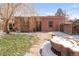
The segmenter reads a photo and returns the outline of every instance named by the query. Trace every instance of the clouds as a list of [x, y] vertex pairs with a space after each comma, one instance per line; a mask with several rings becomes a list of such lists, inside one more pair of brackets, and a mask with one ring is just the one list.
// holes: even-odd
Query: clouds
[[55, 14], [57, 10], [52, 8], [46, 8], [44, 9], [38, 9], [38, 14], [41, 16], [50, 16], [51, 14], [51, 16], [55, 15]]
[[53, 15], [55, 14], [51, 11], [45, 11], [41, 12], [40, 10], [39, 15], [42, 16], [46, 16]]
[[74, 14], [69, 17], [72, 19], [76, 18], [79, 19], [79, 14]]
[[71, 4], [70, 6], [70, 10], [69, 8], [68, 13], [71, 19], [78, 18], [79, 18], [79, 4]]
[[70, 16], [71, 20], [73, 18], [79, 18], [78, 15], [79, 17], [79, 3], [59, 3], [61, 4], [55, 3], [50, 3], [52, 4], [48, 3], [50, 4], [46, 3], [42, 3], [40, 4], [35, 4], [35, 6], [37, 9], [40, 16], [46, 16], [51, 15], [51, 16], [55, 14], [58, 8], [60, 8], [65, 11], [66, 11], [66, 13]]
[[78, 8], [79, 6], [78, 4], [72, 4], [71, 7], [74, 8]]

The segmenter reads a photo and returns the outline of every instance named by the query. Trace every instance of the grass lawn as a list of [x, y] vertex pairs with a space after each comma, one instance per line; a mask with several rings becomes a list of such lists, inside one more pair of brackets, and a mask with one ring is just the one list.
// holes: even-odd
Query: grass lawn
[[35, 37], [27, 35], [21, 34], [15, 34], [17, 35], [13, 34], [10, 34], [6, 35], [4, 37], [0, 38], [0, 56], [20, 56], [25, 55], [26, 52], [29, 52], [29, 50], [31, 47], [37, 40]]

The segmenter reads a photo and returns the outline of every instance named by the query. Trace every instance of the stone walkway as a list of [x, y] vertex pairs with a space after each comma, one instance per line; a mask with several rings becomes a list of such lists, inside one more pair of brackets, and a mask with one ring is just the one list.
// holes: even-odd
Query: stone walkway
[[33, 33], [33, 35], [39, 38], [38, 42], [34, 45], [32, 47], [31, 46], [30, 53], [26, 53], [25, 57], [26, 56], [40, 56], [39, 52], [40, 48], [44, 42], [45, 42], [49, 39], [51, 39], [51, 33], [50, 32], [46, 33], [42, 33], [38, 32], [39, 33]]

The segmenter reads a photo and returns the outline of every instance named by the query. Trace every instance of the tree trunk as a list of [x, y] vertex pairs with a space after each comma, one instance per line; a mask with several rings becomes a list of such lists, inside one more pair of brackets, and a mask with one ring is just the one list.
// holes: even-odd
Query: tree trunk
[[7, 34], [9, 34], [8, 27], [7, 28], [9, 19], [5, 19], [3, 25], [3, 31]]

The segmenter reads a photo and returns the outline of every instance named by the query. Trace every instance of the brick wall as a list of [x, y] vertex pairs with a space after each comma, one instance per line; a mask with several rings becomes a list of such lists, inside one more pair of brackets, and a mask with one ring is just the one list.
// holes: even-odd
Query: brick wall
[[36, 25], [34, 19], [34, 17], [18, 17], [20, 16], [16, 17], [15, 16], [14, 21], [15, 27], [14, 25], [15, 31], [20, 32], [33, 32], [34, 29]]
[[[41, 21], [41, 31], [44, 32], [54, 31], [58, 31], [60, 28], [60, 23], [64, 21], [64, 17], [60, 16], [39, 16], [38, 19], [39, 17], [39, 21]], [[37, 16], [32, 16], [30, 17], [15, 17], [15, 30], [21, 32], [34, 32], [32, 31], [36, 30], [36, 25], [35, 18], [36, 20]], [[49, 27], [48, 24], [49, 21], [53, 22], [52, 23], [52, 27]], [[29, 27], [28, 29], [27, 20], [29, 20]]]
[[[48, 16], [44, 17], [41, 17], [41, 30], [44, 32], [55, 31], [59, 31], [60, 27], [60, 22], [61, 24], [64, 20], [64, 17], [58, 16], [60, 17], [56, 16]], [[48, 24], [49, 21], [52, 21], [52, 25], [54, 26], [50, 27], [49, 28]]]

